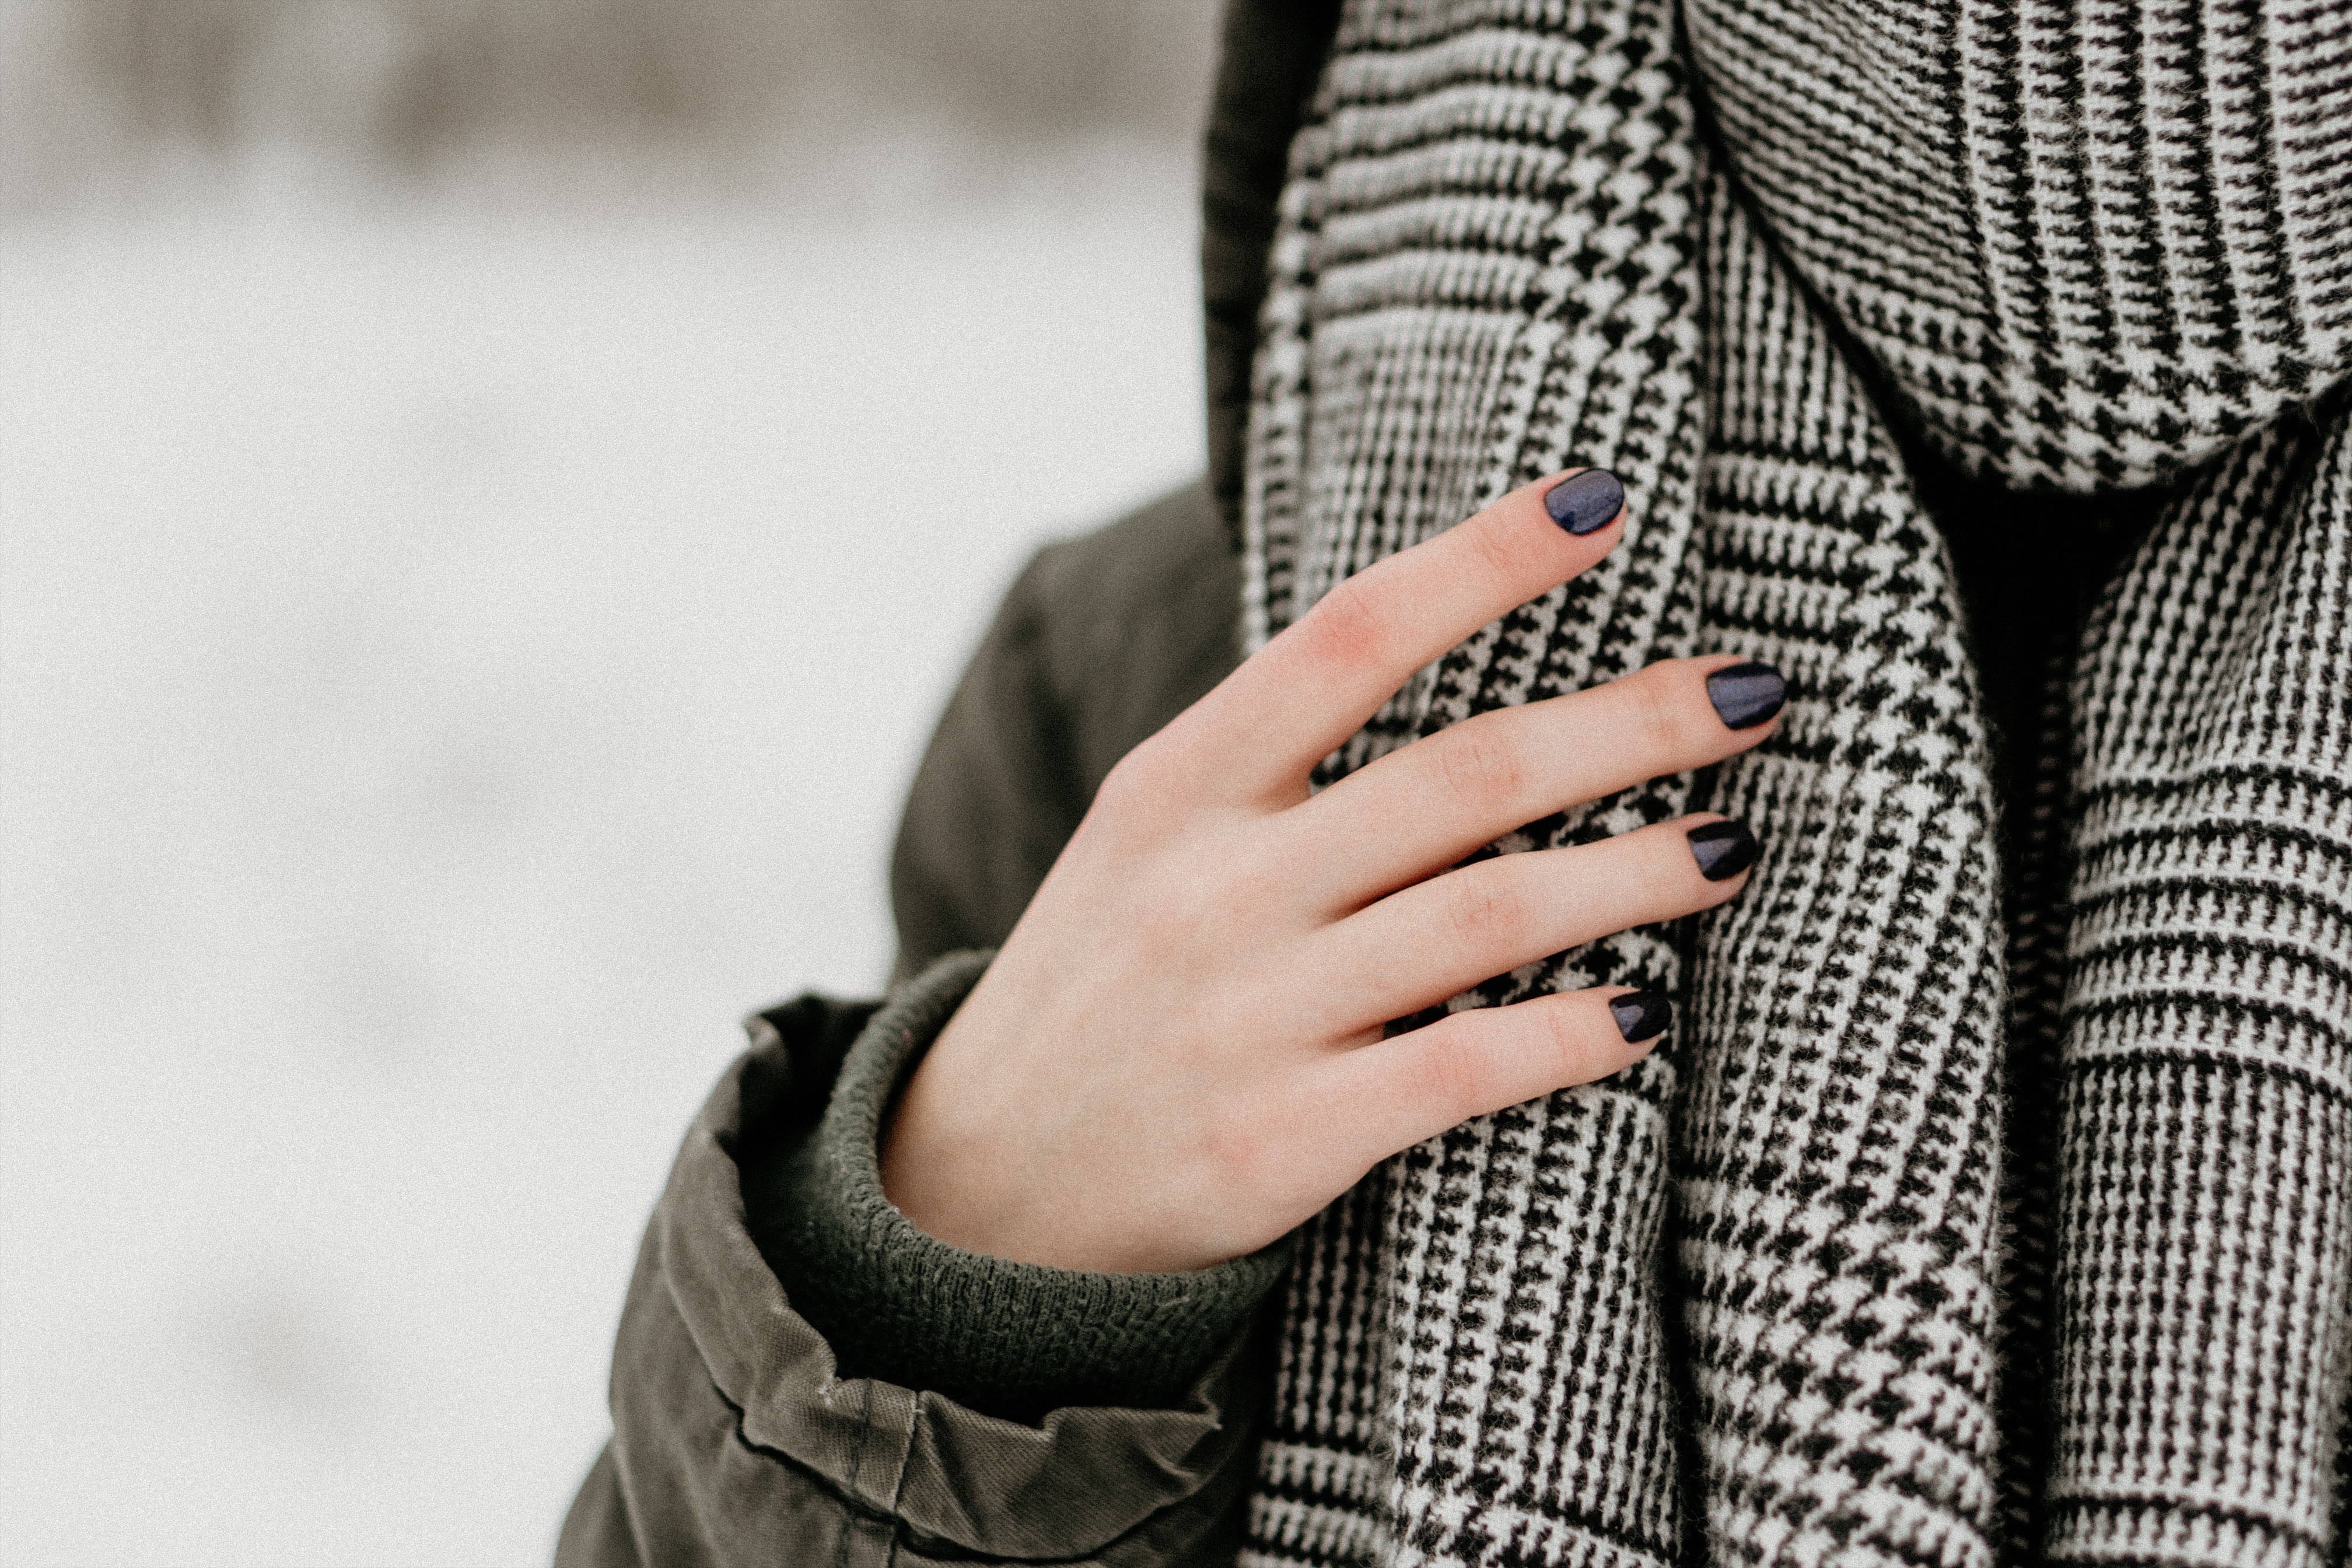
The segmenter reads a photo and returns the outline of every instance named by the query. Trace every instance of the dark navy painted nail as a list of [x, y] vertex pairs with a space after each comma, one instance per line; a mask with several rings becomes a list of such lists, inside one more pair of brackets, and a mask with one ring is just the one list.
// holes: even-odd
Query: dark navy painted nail
[[1609, 1005], [1624, 1040], [1630, 1044], [1649, 1040], [1664, 1032], [1671, 1023], [1673, 1010], [1670, 999], [1661, 993], [1643, 991], [1632, 993], [1613, 999]]
[[1760, 662], [1747, 662], [1722, 668], [1706, 677], [1707, 696], [1726, 726], [1737, 731], [1767, 722], [1782, 709], [1786, 697], [1786, 683], [1777, 668]]
[[1622, 508], [1625, 491], [1617, 477], [1606, 469], [1592, 468], [1566, 479], [1545, 493], [1544, 506], [1550, 518], [1570, 534], [1581, 536], [1596, 531], [1612, 522]]
[[1729, 879], [1752, 866], [1758, 856], [1758, 844], [1746, 826], [1735, 821], [1718, 821], [1689, 830], [1686, 837], [1702, 876], [1710, 882]]

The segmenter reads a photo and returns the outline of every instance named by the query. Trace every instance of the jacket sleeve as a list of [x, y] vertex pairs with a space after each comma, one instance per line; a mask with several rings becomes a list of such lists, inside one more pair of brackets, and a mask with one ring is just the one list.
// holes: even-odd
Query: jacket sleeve
[[882, 1121], [898, 1088], [986, 967], [988, 953], [951, 954], [901, 988], [853, 1043], [815, 1130], [746, 1128], [735, 1150], [751, 1235], [797, 1311], [828, 1341], [839, 1377], [866, 1376], [940, 1394], [992, 1415], [1038, 1422], [1061, 1406], [1106, 1405], [1159, 1408], [1179, 1405], [1223, 1342], [1244, 1326], [1288, 1260], [1284, 1245], [1202, 1269], [1175, 1273], [1101, 1273], [1035, 1266], [965, 1251], [919, 1231], [884, 1194], [877, 1158]]
[[614, 1433], [577, 1497], [558, 1542], [558, 1568], [619, 1565], [901, 1564], [1050, 1562], [1136, 1568], [1231, 1563], [1258, 1408], [1267, 1379], [1265, 1342], [1244, 1319], [1166, 1408], [1067, 1405], [1030, 1423], [987, 1415], [934, 1391], [839, 1373], [831, 1345], [793, 1307], [751, 1234], [738, 1177], [740, 1152], [759, 1140], [811, 1136], [827, 1112], [836, 1075], [856, 1042], [934, 1031], [977, 969], [950, 959], [879, 1009], [805, 997], [752, 1021], [753, 1047], [728, 1070], [688, 1134], [644, 1239], [616, 1339], [610, 1393]]
[[[1231, 668], [1232, 566], [1197, 489], [1032, 563], [951, 704], [910, 799], [894, 872], [906, 979], [885, 1008], [803, 998], [752, 1020], [753, 1047], [721, 1080], [688, 1137], [644, 1241], [615, 1347], [612, 1383], [614, 1436], [584, 1483], [561, 1533], [558, 1564], [1032, 1562], [1156, 1565], [1231, 1563], [1269, 1361], [1253, 1310], [1281, 1267], [1275, 1254], [1190, 1277], [1095, 1277], [979, 1260], [915, 1235], [854, 1165], [871, 1170], [873, 1132], [889, 1089], [960, 1000], [982, 961], [937, 954], [1008, 931], [1111, 763]], [[1072, 1403], [1035, 1411], [961, 1403], [953, 1393], [1086, 1389], [1086, 1365], [1156, 1364], [1159, 1404]], [[1030, 1342], [1092, 1346], [1087, 1354], [1034, 1354], [1002, 1331], [1007, 1318], [1028, 1325]], [[847, 1365], [789, 1294], [785, 1281], [864, 1363]], [[1133, 1371], [1095, 1384], [1134, 1390]]]

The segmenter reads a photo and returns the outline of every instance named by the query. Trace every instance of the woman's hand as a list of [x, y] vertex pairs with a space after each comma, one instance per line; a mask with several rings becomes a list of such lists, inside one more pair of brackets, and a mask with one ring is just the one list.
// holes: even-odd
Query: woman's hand
[[1308, 774], [1416, 671], [1489, 621], [1592, 565], [1620, 539], [1622, 490], [1593, 470], [1517, 490], [1448, 532], [1360, 572], [1117, 766], [998, 956], [913, 1074], [886, 1132], [881, 1172], [890, 1199], [923, 1231], [972, 1251], [1067, 1268], [1174, 1272], [1262, 1248], [1314, 1215], [1388, 1155], [1472, 1117], [1617, 1072], [1643, 1055], [1668, 1020], [1664, 998], [1608, 987], [1459, 1014], [1390, 1039], [1382, 1026], [1526, 963], [1621, 930], [1706, 910], [1739, 891], [1755, 844], [1738, 826], [1697, 816], [1583, 846], [1456, 863], [1501, 835], [1563, 808], [1741, 752], [1769, 733], [1782, 694], [1777, 673], [1723, 657], [1662, 663], [1591, 690], [1477, 716], [1388, 755], [1313, 795]]

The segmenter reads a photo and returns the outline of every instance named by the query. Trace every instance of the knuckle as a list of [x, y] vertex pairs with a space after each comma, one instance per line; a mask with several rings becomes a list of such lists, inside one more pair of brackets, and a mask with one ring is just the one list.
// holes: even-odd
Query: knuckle
[[1499, 582], [1511, 583], [1527, 574], [1523, 549], [1512, 540], [1507, 529], [1496, 525], [1495, 514], [1489, 513], [1465, 525], [1461, 531], [1479, 566]]
[[1357, 578], [1350, 577], [1339, 583], [1312, 608], [1305, 625], [1312, 633], [1311, 649], [1317, 658], [1349, 666], [1376, 662], [1386, 641], [1386, 626], [1376, 596]]
[[1515, 879], [1493, 870], [1500, 862], [1491, 862], [1454, 878], [1456, 885], [1448, 891], [1445, 916], [1455, 941], [1466, 951], [1479, 952], [1508, 942], [1528, 925], [1532, 913], [1527, 894]]
[[1649, 667], [1626, 682], [1633, 720], [1642, 744], [1653, 757], [1663, 760], [1679, 757], [1689, 750], [1685, 694], [1675, 676], [1680, 670], [1680, 661]]
[[1528, 787], [1528, 763], [1520, 749], [1493, 727], [1473, 724], [1449, 731], [1441, 738], [1440, 757], [1443, 776], [1453, 796], [1465, 807], [1482, 816], [1523, 800]]
[[1533, 1047], [1541, 1052], [1552, 1081], [1560, 1088], [1584, 1082], [1591, 1075], [1588, 1069], [1590, 1056], [1587, 1022], [1575, 1008], [1556, 1005], [1540, 1005], [1529, 1009], [1534, 1016], [1529, 1021], [1536, 1037]]
[[1496, 1072], [1490, 1052], [1480, 1049], [1470, 1035], [1448, 1033], [1444, 1037], [1432, 1040], [1416, 1057], [1412, 1091], [1421, 1103], [1444, 1106], [1450, 1113], [1464, 1119], [1485, 1112], [1496, 1091]]

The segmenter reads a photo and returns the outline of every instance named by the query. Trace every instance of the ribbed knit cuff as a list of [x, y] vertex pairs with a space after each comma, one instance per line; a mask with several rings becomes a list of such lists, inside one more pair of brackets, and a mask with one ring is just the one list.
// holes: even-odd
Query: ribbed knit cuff
[[842, 1376], [868, 1376], [946, 1396], [986, 1412], [1031, 1420], [1063, 1405], [1164, 1406], [1176, 1403], [1219, 1348], [1242, 1328], [1288, 1262], [1288, 1242], [1208, 1269], [1177, 1274], [1116, 1274], [1058, 1269], [985, 1257], [921, 1233], [884, 1194], [878, 1167], [878, 1132], [892, 1096], [984, 971], [992, 954], [970, 952], [944, 957], [897, 992], [850, 1047], [824, 1120], [807, 1142], [744, 1178], [748, 1217], [791, 1302], [832, 1343]]

